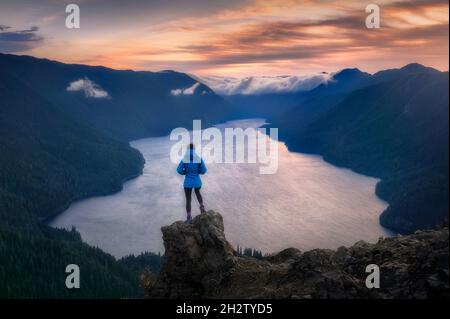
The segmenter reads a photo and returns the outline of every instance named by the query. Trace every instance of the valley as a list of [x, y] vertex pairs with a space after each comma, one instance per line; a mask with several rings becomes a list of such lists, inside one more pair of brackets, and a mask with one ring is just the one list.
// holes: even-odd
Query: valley
[[[185, 74], [172, 71], [142, 72], [69, 64], [25, 56], [0, 54], [0, 227], [2, 264], [7, 265], [0, 269], [1, 290], [6, 296], [65, 297], [80, 298], [138, 296], [142, 293], [137, 284], [139, 271], [148, 263], [158, 272], [161, 256], [148, 253], [135, 257], [125, 255], [147, 251], [162, 252], [159, 227], [183, 217], [183, 200], [178, 187], [180, 181], [169, 176], [173, 169], [166, 160], [167, 136], [174, 127], [190, 127], [196, 118], [206, 127], [232, 120], [266, 117], [269, 126], [279, 128], [280, 174], [278, 179], [270, 175], [265, 180], [248, 166], [233, 166], [228, 170], [214, 165], [205, 181], [209, 183], [208, 202], [224, 214], [230, 240], [237, 245], [275, 252], [290, 245], [306, 249], [353, 244], [362, 237], [370, 241], [391, 233], [384, 226], [396, 232], [408, 233], [434, 227], [448, 220], [448, 74], [417, 64], [370, 74], [354, 69], [346, 69], [331, 75], [330, 80], [308, 91], [240, 96], [219, 96], [214, 90]], [[72, 294], [51, 284], [60, 280], [57, 269], [70, 261], [72, 255], [101, 281], [89, 281], [86, 289]], [[126, 237], [111, 237], [108, 247], [95, 238], [108, 235], [108, 223], [110, 234], [122, 234]], [[49, 271], [39, 274], [33, 272], [22, 274], [27, 267], [38, 264]], [[25, 279], [20, 283], [10, 279], [15, 270]], [[46, 219], [65, 230], [52, 228], [45, 224]], [[73, 214], [59, 214], [69, 206]], [[120, 198], [119, 202], [108, 202], [107, 198]], [[124, 181], [133, 176], [138, 177], [122, 185]], [[86, 243], [104, 248], [107, 253]], [[244, 224], [247, 232], [238, 231]], [[148, 235], [154, 236], [149, 245]], [[96, 203], [89, 207], [82, 203]]]

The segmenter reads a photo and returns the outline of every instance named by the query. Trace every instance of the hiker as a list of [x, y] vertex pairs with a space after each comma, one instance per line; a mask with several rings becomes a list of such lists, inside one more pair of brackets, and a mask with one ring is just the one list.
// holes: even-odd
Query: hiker
[[207, 170], [204, 161], [196, 153], [194, 149], [194, 144], [190, 143], [187, 151], [183, 158], [180, 162], [177, 168], [177, 172], [182, 175], [185, 175], [184, 184], [184, 189], [186, 200], [186, 210], [187, 216], [186, 223], [192, 223], [191, 206], [192, 190], [194, 189], [195, 194], [200, 205], [200, 209], [201, 213], [205, 213], [206, 211], [203, 204], [203, 200], [200, 191], [202, 184], [201, 179], [199, 175], [205, 174]]

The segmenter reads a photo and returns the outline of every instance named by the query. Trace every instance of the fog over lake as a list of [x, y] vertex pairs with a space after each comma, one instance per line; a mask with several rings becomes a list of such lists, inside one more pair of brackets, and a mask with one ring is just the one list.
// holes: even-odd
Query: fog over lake
[[[389, 236], [390, 232], [379, 225], [378, 217], [388, 205], [374, 194], [377, 179], [357, 174], [349, 170], [336, 167], [323, 161], [322, 157], [289, 152], [284, 144], [278, 141], [279, 164], [277, 173], [272, 175], [260, 175], [259, 170], [260, 164], [208, 164], [208, 173], [202, 177], [203, 185], [202, 192], [206, 208], [215, 210], [223, 215], [227, 238], [232, 244], [259, 249], [266, 253], [275, 252], [288, 247], [296, 247], [303, 251], [315, 248], [333, 248], [351, 245], [360, 240], [374, 242], [381, 236]], [[75, 226], [87, 243], [101, 248], [117, 257], [147, 251], [164, 252], [160, 227], [186, 218], [185, 202], [182, 184], [184, 178], [176, 173], [176, 164], [169, 161], [170, 150], [174, 143], [168, 136], [134, 141], [130, 144], [142, 153], [146, 160], [143, 175], [126, 183], [122, 191], [113, 195], [87, 199], [75, 203], [51, 222], [51, 226], [69, 228]], [[231, 126], [258, 127], [265, 121], [254, 119], [227, 123], [217, 127], [222, 128]], [[198, 204], [193, 193], [193, 216], [199, 214]]]

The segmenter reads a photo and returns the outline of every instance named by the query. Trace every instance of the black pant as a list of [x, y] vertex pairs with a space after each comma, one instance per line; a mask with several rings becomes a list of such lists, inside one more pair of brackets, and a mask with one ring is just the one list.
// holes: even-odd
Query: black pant
[[[192, 188], [184, 188], [186, 200], [186, 210], [189, 215], [191, 212], [191, 204], [192, 192]], [[194, 188], [195, 194], [200, 205], [203, 205], [203, 201], [202, 197], [200, 193], [200, 188]]]

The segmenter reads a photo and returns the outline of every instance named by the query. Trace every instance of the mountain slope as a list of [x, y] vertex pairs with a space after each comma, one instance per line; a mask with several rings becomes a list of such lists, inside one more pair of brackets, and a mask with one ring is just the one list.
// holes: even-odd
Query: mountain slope
[[332, 75], [330, 80], [307, 92], [301, 92], [296, 95], [295, 104], [290, 101], [290, 108], [278, 108], [276, 113], [273, 113], [272, 121], [282, 128], [281, 137], [287, 139], [297, 136], [298, 131], [311, 123], [323, 114], [341, 102], [351, 93], [358, 89], [384, 82], [396, 79], [400, 76], [412, 75], [418, 72], [434, 74], [438, 72], [434, 69], [425, 67], [421, 65], [412, 63], [400, 69], [392, 69], [380, 71], [372, 75], [355, 68], [351, 69], [344, 69]]
[[[118, 264], [112, 256], [83, 243], [78, 233], [52, 229], [40, 221], [62, 211], [67, 205], [79, 198], [113, 192], [121, 189], [123, 180], [141, 173], [143, 162], [141, 154], [125, 143], [108, 138], [89, 128], [74, 122], [33, 89], [14, 76], [0, 70], [0, 293], [0, 297], [11, 298], [60, 298], [64, 297], [91, 298], [138, 296], [137, 274], [126, 267]], [[69, 291], [65, 286], [65, 266], [74, 262], [81, 267], [83, 289]]]
[[168, 134], [173, 128], [181, 126], [188, 128], [192, 127], [192, 119], [202, 119], [206, 124], [212, 124], [225, 119], [228, 111], [226, 102], [209, 88], [193, 79], [185, 74], [172, 71], [152, 72], [138, 72], [126, 70], [121, 71], [100, 67], [94, 67], [83, 65], [72, 65], [31, 57], [0, 54], [0, 68], [2, 72], [15, 76], [70, 117], [78, 122], [92, 127], [113, 137], [128, 141], [134, 139], [152, 136]]
[[316, 117], [336, 104], [347, 94], [353, 90], [362, 86], [371, 76], [357, 69], [345, 69], [332, 75], [328, 80], [322, 79], [322, 83], [310, 90], [302, 90], [296, 91], [264, 93], [264, 91], [256, 94], [241, 94], [231, 95], [224, 97], [232, 105], [233, 113], [236, 117], [240, 118], [263, 117], [283, 128], [281, 132], [282, 136], [290, 131], [310, 122]]
[[[91, 247], [81, 241], [80, 235], [74, 231], [66, 232], [51, 229], [44, 226], [45, 230], [43, 234], [36, 234], [22, 233], [15, 230], [7, 229], [0, 224], [0, 298], [109, 298], [140, 297], [143, 292], [139, 289], [138, 280], [138, 274], [116, 261], [113, 256], [106, 254], [99, 249]], [[80, 269], [80, 289], [68, 289], [65, 284], [67, 274], [65, 271], [68, 264], [77, 264]]]
[[358, 172], [382, 178], [382, 182], [377, 186], [377, 194], [391, 203], [380, 219], [383, 226], [410, 233], [416, 229], [433, 227], [448, 217], [448, 194], [449, 190], [448, 175], [448, 102], [448, 74], [419, 68], [398, 71], [396, 76], [377, 84], [353, 92], [343, 101], [305, 128], [296, 132], [296, 138], [288, 139], [288, 144], [291, 149], [321, 154], [330, 162], [351, 168]]
[[131, 148], [127, 144], [104, 137], [91, 129], [75, 123], [29, 87], [16, 78], [2, 73], [0, 77], [0, 145], [1, 153], [0, 162], [1, 194], [10, 200], [0, 200], [1, 205], [9, 205], [1, 212], [8, 211], [17, 218], [24, 209], [43, 219], [61, 211], [67, 204], [78, 198], [119, 190], [124, 179], [139, 174], [143, 166], [143, 159], [139, 152]]
[[330, 109], [341, 101], [351, 92], [366, 85], [370, 80], [371, 76], [367, 73], [363, 72], [358, 69], [345, 69], [334, 74], [328, 82], [320, 85], [316, 88], [302, 95], [298, 101], [296, 107], [285, 113], [279, 113], [274, 120], [283, 130], [282, 136], [288, 136], [300, 128], [305, 126]]

